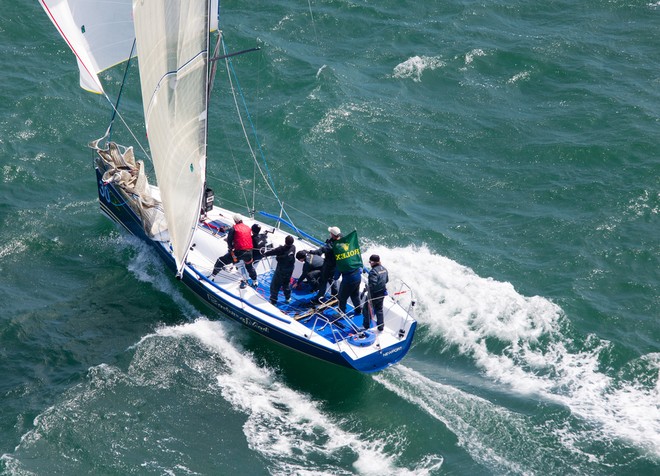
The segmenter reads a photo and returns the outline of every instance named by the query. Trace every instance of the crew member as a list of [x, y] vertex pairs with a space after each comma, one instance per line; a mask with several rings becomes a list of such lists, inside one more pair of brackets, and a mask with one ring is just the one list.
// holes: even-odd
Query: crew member
[[331, 285], [331, 295], [337, 295], [336, 270], [336, 260], [332, 244], [342, 236], [339, 228], [335, 226], [327, 228], [331, 236], [326, 240], [324, 245], [317, 249], [309, 251], [310, 254], [317, 255], [324, 254], [324, 263], [319, 281], [319, 289], [317, 295], [310, 301], [313, 303], [318, 304], [325, 295], [328, 283]]
[[296, 259], [303, 263], [302, 273], [297, 282], [294, 288], [299, 288], [302, 284], [307, 284], [311, 287], [310, 292], [316, 292], [319, 286], [319, 282], [324, 264], [324, 259], [320, 256], [309, 253], [306, 251], [298, 251], [296, 254]]
[[270, 301], [274, 306], [277, 302], [277, 299], [280, 288], [282, 288], [286, 303], [290, 303], [291, 293], [290, 280], [294, 270], [295, 260], [295, 253], [294, 238], [289, 234], [285, 239], [285, 244], [265, 252], [263, 257], [270, 256], [276, 256], [277, 265], [271, 282], [270, 291]]
[[386, 268], [381, 264], [379, 255], [373, 253], [369, 259], [371, 269], [368, 276], [368, 285], [369, 303], [363, 311], [363, 327], [367, 330], [370, 326], [370, 322], [374, 313], [376, 318], [378, 330], [381, 331], [384, 329], [383, 304], [384, 297], [387, 295], [386, 285], [388, 281], [388, 273]]
[[[233, 262], [243, 261], [246, 270], [251, 280], [251, 285], [256, 288], [257, 286], [257, 273], [253, 266], [253, 260], [252, 249], [253, 247], [251, 229], [243, 223], [243, 218], [240, 214], [236, 214], [232, 217], [235, 223], [233, 227], [229, 229], [226, 240], [228, 245], [229, 252], [217, 259], [212, 273], [209, 277], [212, 281], [216, 274], [227, 265]], [[241, 289], [246, 286], [245, 280], [241, 280]]]

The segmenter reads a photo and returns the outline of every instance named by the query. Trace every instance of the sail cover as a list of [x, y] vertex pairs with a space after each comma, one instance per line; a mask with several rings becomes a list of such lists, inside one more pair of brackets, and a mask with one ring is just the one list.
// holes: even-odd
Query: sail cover
[[132, 0], [40, 0], [41, 5], [76, 57], [80, 73], [80, 87], [99, 94], [104, 91], [98, 76], [100, 72], [128, 59], [132, 49], [134, 38], [132, 11]]
[[157, 179], [178, 272], [180, 273], [199, 219], [205, 178], [209, 18], [209, 2], [204, 0], [135, 0], [133, 12], [136, 38], [139, 52], [139, 65], [145, 123]]

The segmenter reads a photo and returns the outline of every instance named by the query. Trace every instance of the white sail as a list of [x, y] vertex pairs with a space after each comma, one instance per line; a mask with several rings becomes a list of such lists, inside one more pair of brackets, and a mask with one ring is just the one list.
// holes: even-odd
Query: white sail
[[209, 13], [208, 0], [159, 0], [139, 1], [135, 0], [133, 14], [137, 44], [140, 52], [139, 65], [145, 121], [153, 161], [177, 268], [180, 272], [199, 219], [205, 178], [208, 63]]
[[[132, 7], [133, 0], [38, 0], [56, 28], [76, 56], [80, 73], [80, 86], [84, 89], [97, 93], [103, 93], [103, 86], [98, 77], [99, 73], [128, 59], [131, 52], [135, 36], [134, 29]], [[217, 29], [217, 15], [213, 14], [211, 20], [211, 30]], [[212, 0], [211, 12], [217, 12], [218, 0]]]
[[[79, 66], [81, 87], [93, 92], [106, 94], [98, 73], [128, 59], [131, 53], [136, 54], [133, 42], [145, 54], [139, 61], [145, 120], [155, 169], [178, 271], [181, 270], [199, 215], [205, 179], [208, 41], [209, 31], [216, 29], [218, 0], [135, 0], [40, 0], [41, 5], [76, 57]], [[212, 14], [209, 18], [209, 2]]]
[[39, 0], [42, 6], [57, 29], [73, 52], [77, 59], [80, 72], [80, 84], [82, 88], [97, 93], [103, 93], [103, 87], [98, 77], [100, 72], [128, 59], [133, 45], [134, 35], [132, 12], [132, 0]]

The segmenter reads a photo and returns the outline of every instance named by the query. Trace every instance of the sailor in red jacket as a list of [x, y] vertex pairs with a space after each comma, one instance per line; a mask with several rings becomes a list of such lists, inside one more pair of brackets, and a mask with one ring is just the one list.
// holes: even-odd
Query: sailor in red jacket
[[[229, 229], [226, 240], [228, 245], [229, 252], [217, 259], [212, 273], [209, 277], [212, 281], [219, 271], [232, 262], [243, 261], [247, 272], [252, 281], [251, 285], [256, 288], [257, 286], [257, 273], [253, 266], [253, 259], [252, 250], [253, 246], [251, 228], [243, 223], [243, 217], [239, 214], [235, 214], [233, 218], [235, 225]], [[244, 281], [241, 281], [241, 287], [245, 287]]]

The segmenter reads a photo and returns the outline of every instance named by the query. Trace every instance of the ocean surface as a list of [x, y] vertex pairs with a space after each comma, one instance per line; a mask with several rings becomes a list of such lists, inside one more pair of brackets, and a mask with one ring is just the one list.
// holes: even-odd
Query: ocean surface
[[[107, 100], [79, 89], [75, 60], [38, 3], [3, 0], [0, 21], [0, 439], [0, 473], [12, 475], [293, 475], [660, 475], [660, 3], [654, 0], [517, 1], [287, 0], [221, 2], [221, 25], [229, 51], [262, 48], [231, 59], [273, 181], [298, 226], [323, 239], [329, 226], [358, 230], [364, 254], [378, 252], [391, 275], [404, 280], [416, 291], [418, 330], [411, 352], [398, 366], [367, 376], [311, 359], [276, 345], [208, 309], [166, 271], [153, 252], [100, 215], [89, 141], [104, 135], [112, 113]], [[259, 177], [237, 123], [225, 69], [217, 74], [210, 112], [209, 179], [218, 203], [247, 213], [252, 206], [252, 182]], [[134, 61], [119, 108], [138, 139], [146, 144]], [[119, 66], [102, 75], [115, 99], [125, 67]], [[261, 184], [253, 207], [278, 213]], [[139, 149], [119, 119], [114, 138]]]

